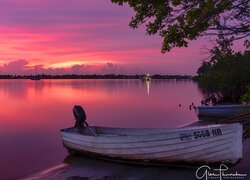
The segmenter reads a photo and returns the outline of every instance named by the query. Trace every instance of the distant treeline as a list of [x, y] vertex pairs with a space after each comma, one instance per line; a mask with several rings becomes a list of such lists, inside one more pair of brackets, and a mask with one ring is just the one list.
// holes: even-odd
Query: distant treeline
[[[117, 74], [119, 75], [114, 74], [100, 75], [95, 74], [91, 75], [78, 75], [74, 74], [68, 75], [52, 75], [41, 74], [37, 75], [0, 75], [0, 79], [33, 79], [31, 78], [37, 77], [40, 79], [141, 79], [146, 75], [125, 75]], [[192, 76], [184, 75], [157, 75], [158, 74], [150, 76], [153, 79], [192, 79]]]

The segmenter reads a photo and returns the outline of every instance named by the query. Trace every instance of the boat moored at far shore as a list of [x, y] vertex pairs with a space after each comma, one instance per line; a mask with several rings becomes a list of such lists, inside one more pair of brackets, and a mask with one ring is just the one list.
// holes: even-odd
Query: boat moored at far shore
[[205, 106], [198, 106], [197, 108], [197, 112], [198, 116], [202, 116], [221, 117], [232, 117], [240, 113], [250, 112], [250, 104], [237, 104], [235, 105], [223, 105]]

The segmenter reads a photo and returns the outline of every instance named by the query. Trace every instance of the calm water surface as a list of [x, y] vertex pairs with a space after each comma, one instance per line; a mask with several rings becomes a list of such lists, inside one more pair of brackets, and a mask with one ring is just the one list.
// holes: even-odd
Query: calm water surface
[[137, 127], [141, 128], [150, 127], [154, 128], [171, 127], [177, 127], [195, 121], [197, 118], [194, 112], [189, 110], [189, 106], [192, 102], [195, 104], [199, 104], [203, 96], [198, 89], [196, 84], [191, 81], [181, 81], [169, 80], [167, 81], [157, 80], [147, 83], [137, 80], [43, 80], [39, 81], [23, 80], [0, 80], [0, 99], [1, 103], [0, 118], [0, 179], [14, 179], [25, 176], [61, 163], [67, 155], [67, 151], [63, 148], [59, 133], [60, 129], [74, 125], [74, 120], [72, 112], [72, 107], [77, 104], [83, 106], [87, 114], [87, 121], [90, 125], [94, 125], [118, 127]]

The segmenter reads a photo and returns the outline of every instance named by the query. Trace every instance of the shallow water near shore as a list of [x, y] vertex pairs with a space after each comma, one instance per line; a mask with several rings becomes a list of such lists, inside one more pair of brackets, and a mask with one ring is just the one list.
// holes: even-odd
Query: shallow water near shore
[[[0, 120], [0, 140], [1, 144], [0, 153], [0, 175], [1, 179], [17, 179], [21, 178], [38, 179], [153, 179], [165, 179], [166, 175], [170, 179], [178, 179], [181, 177], [194, 177], [193, 170], [182, 168], [156, 167], [149, 167], [134, 165], [127, 165], [97, 160], [80, 156], [69, 156], [66, 149], [62, 145], [60, 137], [60, 129], [74, 125], [74, 118], [72, 112], [73, 106], [77, 104], [83, 106], [87, 114], [87, 122], [91, 125], [95, 125], [113, 127], [158, 128], [179, 127], [197, 120], [195, 112], [189, 109], [190, 103], [199, 104], [203, 96], [194, 82], [190, 81], [162, 80], [154, 80], [146, 83], [140, 80], [43, 80], [39, 81], [23, 80], [0, 80], [0, 97], [1, 101]], [[234, 168], [249, 171], [246, 167], [246, 163], [250, 162], [249, 157], [244, 157], [244, 159]]]

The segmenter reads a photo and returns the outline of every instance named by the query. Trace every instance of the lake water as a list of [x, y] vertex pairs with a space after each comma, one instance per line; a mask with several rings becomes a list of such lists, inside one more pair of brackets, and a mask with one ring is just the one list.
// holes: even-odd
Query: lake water
[[197, 120], [195, 112], [189, 110], [189, 106], [192, 102], [199, 105], [203, 96], [195, 83], [191, 81], [161, 80], [155, 80], [146, 83], [140, 80], [43, 80], [39, 81], [25, 80], [0, 80], [0, 99], [1, 103], [0, 118], [0, 179], [14, 179], [27, 176], [28, 175], [62, 163], [68, 154], [65, 148], [63, 148], [60, 137], [60, 129], [74, 125], [74, 118], [72, 112], [73, 105], [82, 105], [86, 112], [87, 116], [87, 121], [90, 125], [94, 125], [118, 127], [136, 127], [142, 128], [149, 127], [153, 128], [172, 127], [177, 127]]

